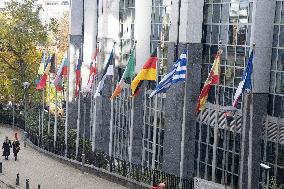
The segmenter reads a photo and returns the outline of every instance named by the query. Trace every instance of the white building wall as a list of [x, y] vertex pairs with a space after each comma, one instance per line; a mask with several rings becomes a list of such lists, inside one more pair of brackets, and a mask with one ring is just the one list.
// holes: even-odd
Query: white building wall
[[150, 42], [151, 28], [151, 24], [152, 0], [136, 0], [135, 5], [135, 30], [134, 28], [135, 36], [135, 40], [137, 40], [136, 51], [136, 63], [135, 72], [137, 73], [143, 66], [143, 65], [150, 54]]

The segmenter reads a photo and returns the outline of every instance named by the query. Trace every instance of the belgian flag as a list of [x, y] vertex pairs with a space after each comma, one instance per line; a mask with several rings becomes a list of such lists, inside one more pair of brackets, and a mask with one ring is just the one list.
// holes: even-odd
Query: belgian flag
[[136, 96], [138, 92], [140, 87], [142, 84], [144, 80], [153, 81], [157, 80], [156, 79], [156, 65], [158, 60], [157, 55], [157, 50], [155, 50], [147, 60], [143, 67], [131, 83], [131, 86], [132, 96]]

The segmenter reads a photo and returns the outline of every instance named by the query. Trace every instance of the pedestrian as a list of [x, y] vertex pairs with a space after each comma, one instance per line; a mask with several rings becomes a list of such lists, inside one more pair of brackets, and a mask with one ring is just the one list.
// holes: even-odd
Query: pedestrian
[[17, 155], [20, 149], [20, 143], [18, 139], [17, 133], [15, 133], [15, 138], [12, 144], [13, 148], [14, 158], [15, 156], [15, 162], [17, 159]]
[[154, 183], [151, 189], [159, 189], [157, 184], [155, 183]]
[[166, 189], [166, 185], [165, 182], [161, 182], [158, 187], [160, 189]]
[[11, 142], [6, 135], [5, 141], [3, 143], [2, 147], [3, 151], [3, 155], [1, 155], [5, 157], [5, 161], [6, 159], [7, 161], [10, 154], [10, 148], [12, 148]]

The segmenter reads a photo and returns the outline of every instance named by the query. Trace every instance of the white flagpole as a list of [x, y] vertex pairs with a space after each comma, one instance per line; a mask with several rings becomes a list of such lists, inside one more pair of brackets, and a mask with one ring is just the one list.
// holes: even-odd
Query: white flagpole
[[[129, 158], [129, 162], [132, 163], [132, 154], [133, 138], [133, 132], [134, 116], [134, 98], [131, 98], [131, 110], [130, 115], [131, 113], [130, 124], [130, 129], [129, 127], [130, 131], [129, 132], [130, 138], [128, 150]], [[135, 49], [137, 41], [136, 40], [133, 48], [135, 59], [136, 59], [135, 53], [136, 53]], [[131, 54], [130, 55], [131, 57]]]
[[44, 112], [45, 108], [44, 110], [45, 102], [44, 89], [43, 87], [42, 94], [42, 101], [43, 99], [42, 104], [42, 109], [43, 107], [42, 112], [42, 119], [41, 122], [42, 120], [41, 133], [41, 139], [43, 139], [44, 129]]
[[[249, 136], [249, 146], [248, 163], [248, 187], [251, 188], [252, 168], [253, 157], [252, 156], [252, 137], [253, 121], [253, 90], [254, 82], [253, 84], [254, 79], [253, 68], [252, 66], [251, 84], [250, 97], [251, 99], [249, 107], [250, 109], [250, 119]], [[253, 48], [252, 50], [253, 52], [255, 48], [255, 44], [253, 44]]]
[[[156, 146], [157, 130], [157, 113], [158, 99], [158, 95], [155, 95], [155, 99], [154, 106], [155, 107], [154, 114], [154, 120], [153, 137], [153, 146], [152, 163], [151, 168], [154, 169], [155, 169], [155, 164], [156, 150]], [[156, 71], [156, 84], [158, 84], [159, 63], [160, 49], [160, 43], [158, 43], [157, 50], [157, 54]]]
[[[184, 161], [184, 150], [185, 134], [185, 129], [186, 125], [185, 121], [186, 117], [186, 108], [187, 92], [187, 78], [188, 80], [187, 69], [186, 72], [186, 78], [184, 87], [184, 91], [183, 108], [183, 114], [182, 127], [182, 131], [181, 148], [181, 152], [180, 169], [180, 183], [179, 187], [182, 188], [183, 183], [182, 182], [183, 177]], [[188, 62], [188, 57], [189, 55], [188, 50], [189, 44], [186, 45], [187, 49], [187, 61], [186, 67], [187, 67], [189, 60]]]
[[[65, 132], [64, 130], [65, 138], [65, 149], [64, 156], [67, 157], [68, 149], [68, 122], [69, 106], [69, 89], [70, 73], [70, 47], [69, 47], [67, 55], [67, 63], [68, 61], [67, 69], [67, 79], [66, 86], [67, 84], [66, 89], [67, 87], [66, 91], [66, 95], [65, 100], [66, 104], [65, 121]], [[70, 34], [69, 36], [69, 43], [70, 41]]]
[[48, 118], [48, 136], [50, 133], [50, 120], [51, 116], [50, 111], [50, 104], [51, 106], [50, 99], [51, 101], [50, 94], [51, 94], [50, 91], [50, 85], [51, 87], [50, 82], [50, 73], [49, 73], [48, 88], [48, 101], [49, 105]]
[[[112, 150], [113, 134], [113, 122], [114, 112], [113, 114], [114, 102], [112, 97], [111, 100], [111, 112], [110, 127], [110, 134], [109, 149], [109, 155], [111, 158], [112, 154]], [[116, 42], [114, 42], [113, 49], [113, 63], [112, 61], [113, 68], [114, 69], [115, 65], [115, 46]], [[113, 69], [113, 79], [112, 80], [114, 84], [114, 71]], [[112, 92], [114, 89], [113, 84], [112, 86]]]
[[76, 158], [77, 160], [79, 146], [79, 142], [80, 128], [80, 123], [81, 107], [81, 94], [79, 89], [78, 98], [78, 108], [77, 121], [76, 136]]
[[54, 145], [53, 143], [54, 147], [54, 151], [56, 147], [57, 133], [57, 120], [58, 122], [57, 117], [58, 111], [57, 110], [58, 106], [58, 102], [57, 99], [58, 101], [57, 97], [58, 93], [57, 95], [57, 90], [55, 90], [55, 115], [54, 130]]
[[[219, 106], [219, 83], [220, 79], [219, 80], [216, 86], [217, 87], [216, 94], [216, 103], [217, 109], [215, 114], [215, 118], [214, 133], [213, 151], [212, 166], [212, 173], [215, 173], [213, 174], [212, 175], [212, 181], [215, 182], [215, 178], [216, 178], [215, 174], [217, 159], [217, 154], [218, 136], [218, 127], [219, 111], [220, 107]], [[218, 56], [221, 56], [221, 53], [222, 52], [221, 47], [219, 42], [219, 48], [217, 53], [220, 53], [220, 55]], [[222, 63], [219, 63], [218, 68], [219, 66], [219, 72], [218, 74], [220, 78], [220, 65]], [[218, 58], [220, 58], [220, 62], [221, 60], [221, 57]]]

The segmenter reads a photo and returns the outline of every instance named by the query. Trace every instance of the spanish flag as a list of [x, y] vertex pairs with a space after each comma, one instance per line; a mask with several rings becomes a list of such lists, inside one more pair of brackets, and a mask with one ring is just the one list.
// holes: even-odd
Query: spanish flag
[[147, 60], [142, 69], [137, 75], [131, 83], [131, 86], [132, 96], [136, 96], [140, 86], [141, 86], [144, 80], [153, 81], [157, 80], [156, 79], [156, 65], [158, 60], [157, 55], [157, 50], [155, 50]]
[[204, 107], [208, 97], [208, 95], [211, 85], [217, 84], [219, 81], [219, 68], [221, 53], [221, 51], [218, 51], [213, 64], [211, 70], [207, 79], [199, 96], [196, 106], [196, 112], [200, 112]]

